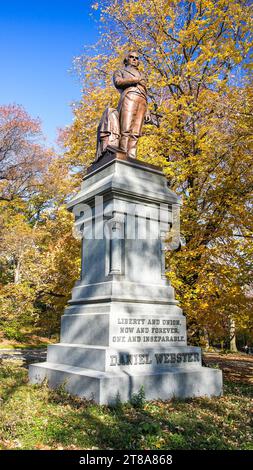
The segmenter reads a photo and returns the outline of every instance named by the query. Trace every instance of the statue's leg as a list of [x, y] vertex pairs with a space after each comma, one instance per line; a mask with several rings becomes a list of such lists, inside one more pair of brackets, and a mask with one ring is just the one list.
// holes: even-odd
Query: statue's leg
[[128, 145], [128, 156], [132, 158], [136, 158], [137, 152], [137, 144], [139, 136], [140, 135], [136, 135], [132, 134], [129, 138]]
[[137, 96], [130, 92], [124, 97], [121, 107], [119, 119], [120, 119], [120, 130], [121, 134], [119, 146], [120, 150], [121, 150], [127, 153], [128, 149], [130, 134], [132, 134], [132, 127], [138, 108], [138, 104], [136, 100]]
[[143, 97], [139, 96], [137, 96], [137, 110], [134, 117], [131, 128], [131, 130], [128, 143], [128, 155], [132, 158], [136, 158], [137, 150], [137, 146], [138, 140], [141, 135], [142, 128], [146, 111], [147, 107], [146, 101]]

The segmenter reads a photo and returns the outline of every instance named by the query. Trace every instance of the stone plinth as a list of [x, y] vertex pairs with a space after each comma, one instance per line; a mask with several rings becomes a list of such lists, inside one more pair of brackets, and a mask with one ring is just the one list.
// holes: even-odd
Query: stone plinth
[[127, 158], [122, 154], [108, 153], [90, 168], [82, 184], [81, 190], [69, 204], [69, 209], [76, 214], [76, 234], [83, 234], [82, 247], [82, 273], [72, 292], [72, 297], [62, 318], [60, 343], [48, 347], [47, 362], [30, 365], [30, 379], [32, 383], [39, 383], [46, 379], [52, 388], [63, 384], [70, 393], [104, 404], [112, 404], [119, 396], [123, 402], [127, 400], [144, 385], [146, 399], [167, 399], [174, 397], [212, 396], [222, 394], [222, 371], [201, 367], [201, 349], [187, 345], [186, 326], [185, 318], [174, 297], [174, 291], [165, 275], [165, 254], [164, 243], [167, 233], [173, 222], [173, 208], [179, 204], [177, 196], [168, 188], [166, 178], [158, 167]]

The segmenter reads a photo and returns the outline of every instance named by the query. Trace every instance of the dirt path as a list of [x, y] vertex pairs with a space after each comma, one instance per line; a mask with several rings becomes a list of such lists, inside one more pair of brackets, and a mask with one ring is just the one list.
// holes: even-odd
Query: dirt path
[[18, 359], [23, 361], [26, 368], [29, 364], [37, 362], [41, 362], [46, 360], [46, 349], [27, 349], [23, 350], [21, 349], [17, 349], [15, 350], [0, 350], [0, 364], [2, 359]]

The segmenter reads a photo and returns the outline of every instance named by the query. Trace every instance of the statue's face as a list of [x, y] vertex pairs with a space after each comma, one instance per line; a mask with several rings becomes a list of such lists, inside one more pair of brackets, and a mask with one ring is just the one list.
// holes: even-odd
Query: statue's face
[[127, 61], [127, 65], [129, 65], [133, 66], [137, 68], [139, 65], [139, 57], [137, 52], [131, 52], [128, 54]]

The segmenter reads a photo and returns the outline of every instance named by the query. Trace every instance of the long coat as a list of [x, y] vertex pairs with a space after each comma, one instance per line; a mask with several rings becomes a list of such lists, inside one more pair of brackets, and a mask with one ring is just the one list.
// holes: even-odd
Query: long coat
[[118, 111], [120, 112], [121, 108], [124, 98], [129, 92], [133, 92], [138, 94], [142, 96], [147, 100], [147, 92], [146, 87], [144, 87], [140, 84], [136, 84], [136, 79], [142, 79], [146, 84], [146, 78], [145, 74], [134, 67], [130, 66], [126, 66], [125, 68], [116, 71], [113, 76], [113, 81], [115, 86], [121, 95], [118, 105]]

